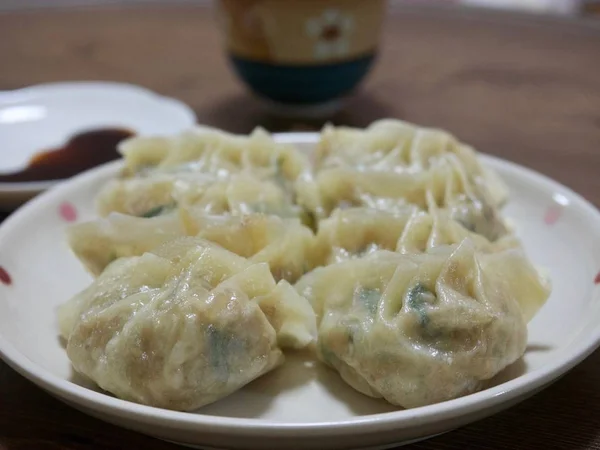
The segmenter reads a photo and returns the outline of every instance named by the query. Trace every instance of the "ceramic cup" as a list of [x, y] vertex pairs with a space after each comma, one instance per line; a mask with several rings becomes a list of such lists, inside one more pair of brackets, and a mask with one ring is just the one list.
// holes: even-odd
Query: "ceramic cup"
[[225, 37], [228, 54], [236, 73], [255, 93], [280, 105], [295, 106], [325, 106], [343, 97], [353, 90], [366, 75], [375, 58], [385, 6], [384, 0], [219, 0], [218, 5], [218, 16]]

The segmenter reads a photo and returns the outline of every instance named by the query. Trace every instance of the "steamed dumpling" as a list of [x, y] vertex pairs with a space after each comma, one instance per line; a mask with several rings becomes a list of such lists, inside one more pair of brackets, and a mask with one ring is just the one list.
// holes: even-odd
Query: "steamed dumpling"
[[273, 139], [264, 129], [258, 127], [248, 136], [234, 135], [220, 130], [207, 127], [199, 127], [171, 137], [133, 137], [120, 144], [119, 149], [125, 159], [124, 176], [150, 176], [167, 173], [208, 173], [225, 178], [237, 173], [249, 173], [261, 179], [273, 179], [285, 187], [298, 178], [309, 166], [307, 157], [290, 145], [277, 143]]
[[418, 172], [403, 172], [364, 170], [344, 167], [321, 170], [312, 180], [304, 178], [297, 183], [298, 202], [317, 217], [322, 218], [328, 217], [334, 209], [352, 206], [386, 210], [405, 209], [407, 205], [413, 205], [423, 210], [431, 210], [432, 207], [445, 209], [449, 213], [451, 218], [460, 222], [468, 229], [483, 236], [492, 241], [504, 236], [508, 231], [484, 185], [480, 185], [471, 181], [460, 162], [454, 154], [447, 154], [427, 170]]
[[375, 210], [375, 209], [356, 207], [357, 208], [338, 209], [333, 212], [329, 218], [320, 221], [316, 241], [316, 250], [317, 259], [321, 265], [326, 265], [352, 258], [360, 257], [378, 250], [395, 250], [399, 239], [413, 215], [426, 214], [421, 212], [415, 207], [407, 207], [394, 211]]
[[102, 388], [121, 398], [148, 405], [183, 411], [193, 410], [230, 394], [283, 362], [282, 348], [300, 348], [310, 344], [315, 334], [314, 314], [306, 301], [285, 280], [276, 285], [266, 264], [254, 264], [206, 241], [194, 239], [175, 240], [154, 251], [138, 257], [122, 258], [114, 262], [86, 289], [59, 309], [60, 332], [67, 341], [67, 353], [75, 369], [93, 380]]
[[451, 219], [447, 212], [433, 208], [430, 213], [422, 211], [413, 206], [407, 206], [391, 211], [387, 211], [360, 207], [335, 210], [330, 217], [321, 221], [317, 235], [317, 259], [321, 265], [330, 264], [351, 258], [361, 257], [378, 250], [388, 250], [403, 253], [420, 253], [441, 245], [457, 244], [467, 237], [471, 239], [478, 249], [485, 251], [495, 251], [520, 245], [517, 239], [510, 235], [493, 242], [464, 228], [461, 223]]
[[489, 379], [523, 355], [527, 342], [527, 322], [545, 302], [549, 293], [547, 285], [518, 248], [492, 253], [478, 253], [471, 242], [466, 240], [459, 245], [439, 247], [425, 254], [406, 255], [381, 251], [360, 259], [350, 260], [314, 270], [297, 282], [297, 288], [312, 304], [317, 314], [318, 328], [318, 358], [339, 372], [344, 381], [366, 395], [384, 398], [392, 404], [410, 408], [448, 400], [477, 391]]
[[169, 212], [177, 206], [193, 207], [209, 214], [227, 214], [238, 215], [256, 212], [281, 216], [302, 218], [304, 211], [298, 206], [293, 204], [291, 195], [274, 181], [262, 180], [251, 174], [239, 174], [223, 179], [207, 174], [158, 174], [148, 177], [141, 177], [113, 180], [102, 189], [97, 199], [98, 211], [102, 217], [115, 212], [141, 217], [151, 217]]
[[507, 198], [507, 190], [504, 184], [495, 173], [483, 167], [473, 149], [457, 140], [454, 136], [442, 130], [417, 126], [400, 120], [384, 119], [375, 122], [365, 129], [345, 127], [326, 126], [322, 131], [320, 140], [317, 146], [315, 158], [317, 169], [348, 166], [356, 168], [382, 171], [415, 172], [428, 170], [439, 160], [451, 155], [455, 155], [464, 167], [467, 174], [475, 181], [486, 186], [494, 204], [502, 204]]
[[170, 213], [150, 218], [141, 218], [114, 213], [105, 218], [74, 225], [68, 229], [69, 243], [73, 251], [93, 275], [99, 275], [110, 262], [121, 257], [138, 256], [162, 244], [183, 236], [195, 236], [213, 242], [238, 255], [248, 258], [254, 262], [267, 262], [276, 280], [284, 279], [293, 282], [314, 266], [314, 255], [315, 238], [312, 231], [295, 219], [283, 219], [279, 217], [262, 214], [251, 214], [240, 216], [219, 216], [205, 214], [203, 210], [194, 208], [179, 208]]
[[182, 216], [186, 226], [187, 234], [197, 236], [216, 243], [229, 250], [254, 262], [264, 262], [268, 263], [275, 280], [284, 279], [294, 283], [298, 278], [314, 267], [315, 237], [311, 230], [297, 220], [259, 214], [251, 214], [239, 217], [218, 217], [199, 214], [197, 210], [182, 210]]
[[125, 159], [125, 167], [121, 177], [108, 183], [99, 194], [97, 201], [99, 214], [104, 216], [112, 212], [148, 217], [156, 215], [177, 205], [199, 207], [212, 214], [243, 214], [258, 212], [278, 215], [284, 217], [301, 217], [304, 211], [293, 203], [295, 194], [293, 187], [296, 180], [310, 169], [307, 157], [291, 146], [277, 143], [263, 129], [257, 129], [249, 136], [237, 136], [214, 129], [201, 127], [170, 137], [137, 137], [129, 139], [120, 144], [119, 149]]
[[111, 263], [121, 257], [139, 256], [165, 243], [187, 235], [186, 228], [179, 215], [179, 211], [175, 210], [165, 214], [147, 218], [131, 216], [119, 213], [111, 213], [108, 217], [80, 223], [70, 226], [67, 230], [67, 238], [71, 249], [85, 267], [92, 275], [97, 276]]

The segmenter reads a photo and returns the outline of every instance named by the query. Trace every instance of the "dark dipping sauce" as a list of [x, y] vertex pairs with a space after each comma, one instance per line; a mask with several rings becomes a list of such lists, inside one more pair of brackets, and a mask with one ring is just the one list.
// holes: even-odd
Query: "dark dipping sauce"
[[100, 128], [79, 133], [73, 136], [62, 146], [37, 153], [31, 159], [27, 167], [17, 172], [0, 174], [0, 182], [22, 182], [56, 180], [68, 178], [90, 168], [119, 158], [121, 154], [117, 153], [117, 146], [121, 141], [135, 135], [133, 131], [122, 128]]

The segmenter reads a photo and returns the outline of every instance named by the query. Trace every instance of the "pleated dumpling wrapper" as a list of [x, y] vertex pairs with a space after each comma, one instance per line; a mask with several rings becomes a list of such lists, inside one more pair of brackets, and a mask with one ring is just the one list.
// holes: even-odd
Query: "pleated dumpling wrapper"
[[200, 126], [170, 137], [134, 137], [122, 142], [118, 148], [125, 158], [124, 176], [147, 176], [158, 173], [214, 173], [223, 178], [236, 173], [251, 173], [262, 179], [279, 179], [282, 183], [294, 181], [302, 172], [308, 169], [309, 163], [307, 157], [290, 145], [276, 142], [269, 133], [258, 126], [250, 135], [236, 135], [215, 128]]
[[422, 211], [412, 205], [389, 211], [358, 207], [335, 210], [329, 218], [320, 221], [316, 241], [315, 258], [321, 266], [353, 258], [359, 258], [379, 250], [388, 250], [403, 253], [421, 253], [441, 245], [459, 244], [464, 238], [470, 238], [478, 249], [484, 251], [493, 251], [520, 246], [519, 241], [511, 234], [493, 242], [468, 230], [459, 222], [451, 219], [446, 211], [434, 209], [430, 213]]
[[238, 255], [249, 259], [253, 262], [267, 262], [276, 281], [284, 279], [292, 283], [313, 267], [315, 238], [311, 230], [300, 223], [299, 219], [284, 219], [280, 217], [256, 213], [240, 216], [225, 215], [221, 216], [207, 214], [200, 208], [178, 208], [168, 213], [150, 218], [134, 217], [117, 213], [113, 213], [106, 217], [74, 225], [69, 228], [68, 237], [71, 248], [80, 260], [94, 276], [99, 275], [109, 263], [120, 257], [138, 256], [158, 246], [176, 238], [186, 236], [194, 236], [214, 242]]
[[67, 340], [67, 353], [76, 371], [86, 375], [103, 389], [121, 398], [143, 404], [175, 410], [190, 411], [222, 398], [283, 363], [283, 348], [304, 348], [312, 343], [316, 334], [314, 314], [309, 304], [285, 281], [276, 284], [266, 263], [254, 264], [207, 241], [184, 237], [138, 257], [122, 258], [115, 261], [87, 288], [59, 309], [60, 334]]
[[472, 180], [487, 187], [493, 203], [499, 205], [505, 202], [508, 196], [507, 188], [501, 179], [492, 171], [482, 165], [475, 150], [457, 139], [449, 133], [443, 130], [418, 126], [407, 122], [393, 119], [384, 119], [373, 122], [369, 127], [363, 129], [326, 125], [321, 133], [321, 137], [316, 150], [315, 159], [317, 169], [347, 166], [362, 169], [368, 169], [380, 171], [415, 172], [427, 170], [440, 160], [450, 155], [455, 155], [464, 167], [466, 172]]
[[292, 203], [292, 195], [273, 180], [264, 180], [248, 173], [237, 174], [221, 179], [213, 174], [196, 173], [166, 174], [159, 173], [148, 177], [138, 177], [112, 180], [103, 187], [96, 200], [99, 213], [102, 217], [115, 212], [141, 217], [153, 217], [166, 213], [179, 206], [196, 208], [210, 214], [222, 214], [239, 215], [253, 213], [265, 213], [287, 218], [291, 217], [302, 218], [305, 213], [302, 208]]
[[381, 397], [398, 406], [409, 408], [436, 403], [472, 393], [482, 388], [484, 382], [521, 357], [527, 345], [527, 323], [544, 303], [549, 295], [549, 287], [518, 248], [489, 253], [478, 253], [471, 242], [465, 240], [459, 245], [438, 247], [425, 254], [401, 254], [384, 251], [377, 252], [360, 259], [349, 260], [314, 270], [299, 281], [296, 287], [312, 304], [317, 314], [318, 330], [318, 358], [339, 372], [344, 381], [357, 390], [369, 396]]
[[248, 136], [235, 135], [207, 127], [200, 127], [179, 134], [167, 137], [133, 137], [121, 143], [118, 148], [125, 158], [125, 165], [120, 177], [105, 184], [98, 197], [97, 206], [100, 215], [118, 212], [138, 216], [146, 216], [173, 205], [200, 206], [210, 213], [217, 214], [225, 213], [240, 214], [252, 212], [262, 212], [284, 216], [297, 215], [302, 211], [292, 203], [296, 178], [310, 170], [308, 157], [290, 145], [277, 143], [265, 130], [258, 128]]
[[384, 171], [343, 167], [324, 169], [311, 178], [304, 177], [297, 182], [297, 202], [317, 217], [321, 219], [329, 216], [336, 208], [361, 207], [391, 211], [404, 209], [409, 205], [415, 206], [424, 211], [430, 211], [432, 207], [443, 209], [449, 213], [451, 218], [460, 222], [468, 229], [484, 236], [489, 240], [493, 241], [507, 234], [508, 230], [498, 212], [498, 207], [491, 198], [484, 184], [479, 184], [470, 179], [460, 160], [452, 153], [439, 158], [436, 164], [425, 170], [415, 172], [409, 171], [404, 172]]

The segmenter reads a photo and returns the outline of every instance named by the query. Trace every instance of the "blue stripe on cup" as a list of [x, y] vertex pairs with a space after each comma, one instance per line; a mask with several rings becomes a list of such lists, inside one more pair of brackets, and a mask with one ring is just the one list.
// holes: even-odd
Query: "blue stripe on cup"
[[303, 105], [318, 104], [342, 97], [351, 92], [367, 74], [375, 58], [374, 53], [349, 61], [308, 66], [272, 64], [250, 60], [230, 54], [230, 59], [236, 72], [248, 85], [255, 93], [277, 102], [291, 104]]

